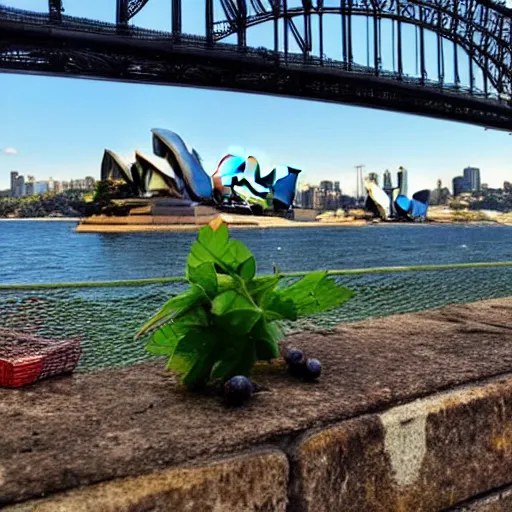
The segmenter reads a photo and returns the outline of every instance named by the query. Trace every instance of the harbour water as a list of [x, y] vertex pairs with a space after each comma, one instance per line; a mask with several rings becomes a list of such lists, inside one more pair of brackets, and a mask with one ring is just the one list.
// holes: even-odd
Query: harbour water
[[[271, 273], [274, 263], [283, 271], [354, 268], [389, 266], [441, 264], [512, 260], [512, 227], [496, 225], [402, 225], [371, 226], [356, 228], [333, 228], [233, 230], [232, 235], [246, 243], [256, 256], [259, 273]], [[183, 275], [187, 254], [196, 234], [191, 232], [171, 233], [78, 234], [74, 232], [76, 222], [0, 221], [0, 284], [19, 283], [45, 283], [71, 281], [119, 280]]]

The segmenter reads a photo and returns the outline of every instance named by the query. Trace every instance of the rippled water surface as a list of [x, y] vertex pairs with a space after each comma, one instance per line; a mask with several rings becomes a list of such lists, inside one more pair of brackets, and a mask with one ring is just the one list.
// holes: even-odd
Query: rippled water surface
[[[500, 226], [474, 226], [382, 225], [381, 226], [259, 230], [232, 230], [234, 236], [246, 243], [256, 256], [260, 273], [270, 273], [274, 262], [283, 271], [354, 268], [365, 267], [512, 260], [512, 227]], [[186, 256], [196, 233], [76, 234], [74, 222], [9, 221], [0, 223], [0, 283], [29, 283], [98, 280], [111, 280], [183, 275]]]

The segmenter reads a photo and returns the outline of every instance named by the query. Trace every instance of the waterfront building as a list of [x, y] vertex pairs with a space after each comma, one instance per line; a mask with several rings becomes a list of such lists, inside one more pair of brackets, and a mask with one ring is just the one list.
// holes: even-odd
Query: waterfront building
[[389, 170], [386, 170], [383, 174], [383, 186], [384, 190], [389, 190], [393, 189], [392, 176]]
[[452, 182], [453, 186], [453, 196], [456, 197], [460, 195], [462, 193], [466, 192], [466, 184], [463, 176], [458, 176], [453, 178]]
[[10, 188], [11, 196], [15, 196], [17, 181], [19, 175], [18, 172], [14, 171], [13, 170], [10, 174]]
[[43, 194], [48, 192], [49, 191], [48, 187], [48, 183], [44, 181], [38, 181], [34, 183], [34, 194]]
[[22, 197], [25, 193], [25, 180], [23, 175], [19, 175], [19, 172], [13, 171], [10, 175], [11, 180], [10, 195], [13, 197]]
[[408, 174], [407, 170], [403, 167], [401, 166], [398, 171], [397, 174], [397, 186], [399, 190], [401, 195], [407, 196], [408, 190]]
[[480, 168], [466, 167], [463, 171], [463, 175], [465, 183], [465, 192], [479, 192], [481, 188], [480, 181]]
[[25, 193], [27, 196], [31, 196], [35, 194], [34, 189], [34, 184], [36, 184], [32, 181], [28, 181], [25, 185]]
[[21, 197], [25, 195], [25, 180], [23, 175], [19, 175], [17, 172], [11, 172], [11, 197]]
[[317, 187], [313, 187], [312, 192], [312, 208], [318, 210], [324, 209], [323, 208], [323, 196], [321, 193], [320, 189]]

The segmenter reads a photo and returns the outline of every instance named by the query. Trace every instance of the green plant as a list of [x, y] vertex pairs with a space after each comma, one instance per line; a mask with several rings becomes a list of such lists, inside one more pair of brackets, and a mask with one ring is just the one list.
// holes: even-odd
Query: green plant
[[256, 277], [256, 261], [250, 250], [240, 241], [230, 239], [227, 227], [219, 217], [201, 229], [188, 257], [186, 275], [191, 287], [180, 295], [173, 297], [138, 331], [137, 338], [151, 331], [147, 349], [150, 353], [169, 357], [168, 368], [180, 374], [184, 385], [191, 389], [202, 386], [212, 379], [227, 379], [235, 375], [249, 375], [257, 360], [269, 361], [279, 356], [278, 343], [283, 334], [275, 321], [292, 320], [339, 306], [352, 296], [352, 292], [328, 278], [325, 271], [313, 272], [287, 287], [279, 287], [280, 275]]

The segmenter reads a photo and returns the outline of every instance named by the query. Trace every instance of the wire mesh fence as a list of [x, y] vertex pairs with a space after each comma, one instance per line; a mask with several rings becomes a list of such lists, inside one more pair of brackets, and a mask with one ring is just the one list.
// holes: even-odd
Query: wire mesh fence
[[[184, 290], [188, 286], [184, 282], [151, 283], [143, 286], [64, 287], [23, 289], [9, 288], [0, 289], [0, 328], [8, 328], [24, 333], [64, 340], [77, 337], [81, 340], [83, 352], [78, 371], [88, 371], [108, 367], [120, 367], [147, 360], [153, 357], [145, 352], [145, 339], [134, 341], [134, 335], [144, 322], [172, 296]], [[337, 309], [284, 325], [285, 331], [307, 330], [330, 327], [340, 323], [440, 307], [454, 303], [461, 303], [512, 295], [512, 267], [479, 267], [439, 270], [400, 272], [380, 272], [337, 276], [336, 280], [355, 291], [355, 297]]]

